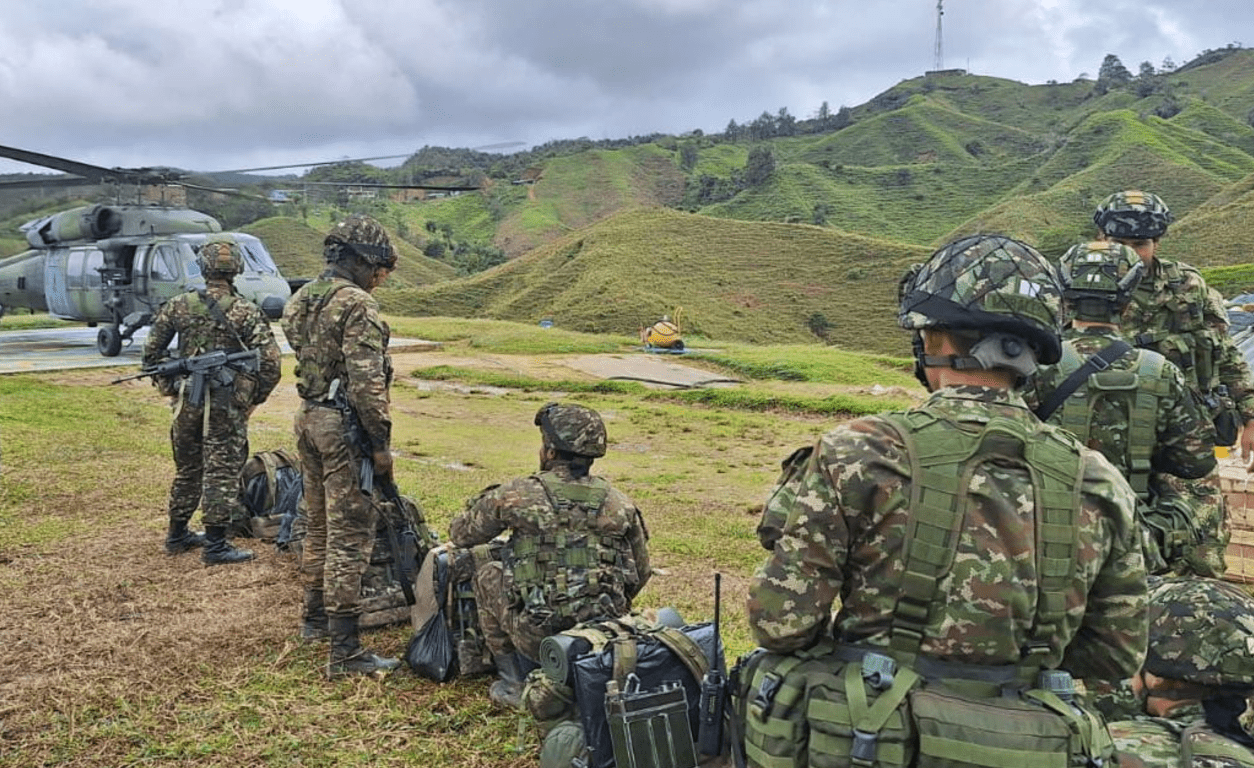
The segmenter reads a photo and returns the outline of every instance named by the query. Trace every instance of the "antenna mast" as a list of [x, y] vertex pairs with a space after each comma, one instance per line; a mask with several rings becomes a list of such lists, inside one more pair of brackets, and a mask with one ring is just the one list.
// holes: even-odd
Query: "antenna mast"
[[944, 69], [943, 50], [942, 17], [943, 17], [943, 0], [937, 0], [936, 10], [937, 14], [936, 30], [934, 52], [934, 71], [940, 71]]

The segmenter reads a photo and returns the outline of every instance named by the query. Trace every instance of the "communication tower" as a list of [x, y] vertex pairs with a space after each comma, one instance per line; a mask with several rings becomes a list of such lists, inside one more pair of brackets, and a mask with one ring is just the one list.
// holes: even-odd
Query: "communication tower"
[[943, 50], [942, 17], [943, 19], [943, 0], [937, 0], [936, 9], [937, 14], [934, 53], [934, 62], [933, 71], [940, 71], [944, 69]]

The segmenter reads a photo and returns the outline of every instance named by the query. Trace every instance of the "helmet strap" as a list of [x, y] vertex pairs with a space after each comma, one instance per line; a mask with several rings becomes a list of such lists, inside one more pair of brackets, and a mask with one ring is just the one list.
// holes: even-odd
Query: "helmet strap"
[[1020, 380], [1027, 379], [1036, 369], [1036, 357], [1030, 346], [1017, 336], [1001, 333], [991, 333], [981, 338], [973, 345], [968, 355], [929, 355], [924, 353], [922, 335], [916, 332], [913, 343], [915, 359], [915, 374], [929, 389], [924, 369], [934, 367], [958, 370], [975, 370], [1006, 369], [1015, 372]]

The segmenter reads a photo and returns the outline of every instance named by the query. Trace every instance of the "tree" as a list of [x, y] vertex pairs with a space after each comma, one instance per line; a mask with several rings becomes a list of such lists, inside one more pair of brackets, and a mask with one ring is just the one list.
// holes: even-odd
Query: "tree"
[[1139, 98], [1145, 98], [1152, 94], [1158, 90], [1160, 80], [1152, 63], [1145, 61], [1140, 64], [1139, 71], [1136, 80], [1136, 93]]
[[1159, 68], [1162, 73], [1168, 74], [1174, 71], [1177, 67], [1173, 59], [1169, 56], [1164, 58]]
[[791, 115], [786, 107], [780, 107], [776, 120], [775, 134], [778, 136], [794, 136], [796, 133], [796, 118]]
[[771, 148], [759, 144], [751, 149], [748, 156], [744, 172], [744, 179], [747, 187], [757, 187], [766, 183], [775, 170], [775, 160]]
[[735, 119], [731, 119], [728, 124], [724, 132], [726, 138], [733, 141], [740, 138], [743, 130]]
[[1133, 78], [1131, 74], [1115, 54], [1107, 54], [1100, 67], [1096, 85], [1096, 89], [1099, 94], [1107, 93], [1111, 89], [1123, 87], [1129, 84]]

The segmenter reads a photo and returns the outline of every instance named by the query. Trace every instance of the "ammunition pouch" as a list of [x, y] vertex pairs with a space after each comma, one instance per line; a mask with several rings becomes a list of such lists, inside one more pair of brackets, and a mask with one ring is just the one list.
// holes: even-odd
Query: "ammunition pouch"
[[1143, 510], [1142, 520], [1151, 533], [1166, 567], [1170, 568], [1172, 564], [1185, 557], [1188, 550], [1201, 542], [1202, 535], [1196, 524], [1193, 511], [1186, 500], [1182, 496], [1160, 494], [1153, 497], [1148, 507]]
[[[744, 750], [749, 765], [767, 768], [800, 765], [822, 768], [882, 766], [886, 768], [954, 768], [973, 765], [994, 768], [1042, 768], [1098, 765], [1113, 758], [1114, 747], [1101, 718], [1062, 699], [1058, 692], [1018, 682], [1028, 673], [1021, 668], [956, 665], [919, 658], [915, 667], [900, 665], [886, 653], [822, 643], [806, 651], [784, 655], [759, 650], [741, 659], [731, 676], [738, 681], [733, 707], [745, 730]], [[957, 673], [974, 677], [939, 677]]]

